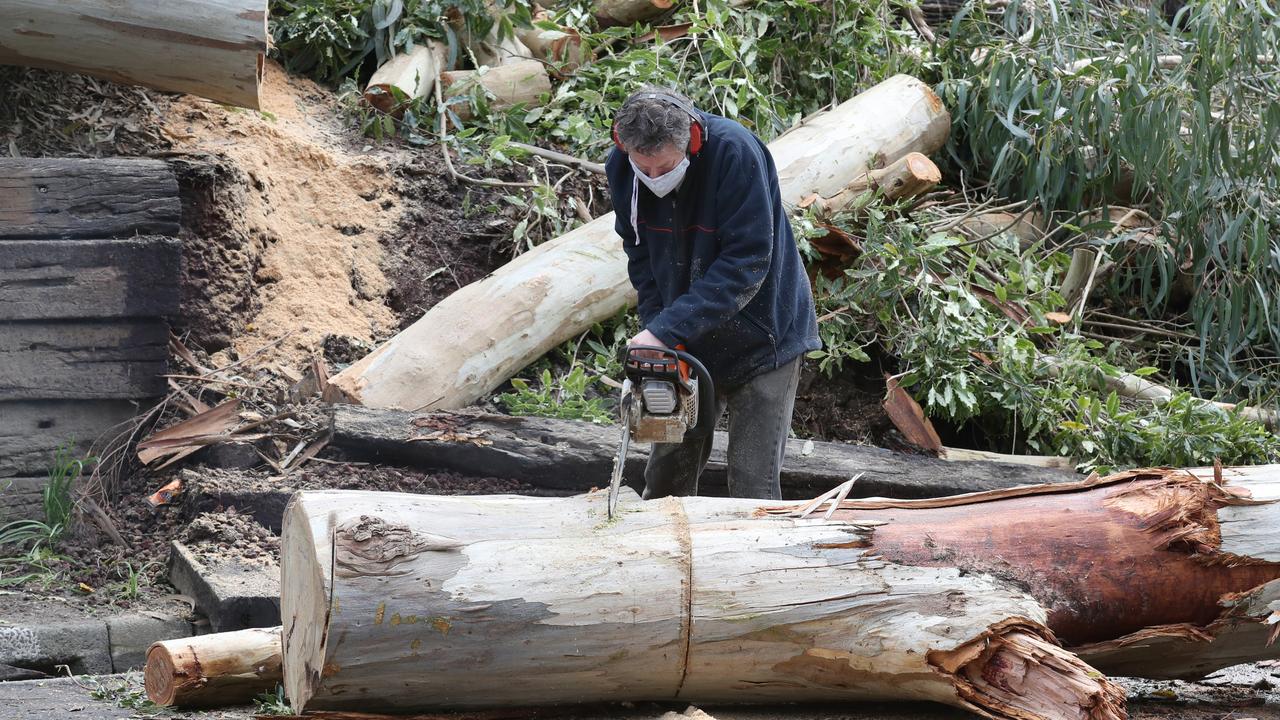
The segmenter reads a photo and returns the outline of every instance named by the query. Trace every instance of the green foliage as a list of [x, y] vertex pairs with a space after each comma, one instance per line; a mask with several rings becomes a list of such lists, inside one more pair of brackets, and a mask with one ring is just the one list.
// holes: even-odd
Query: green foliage
[[120, 583], [115, 587], [121, 599], [130, 600], [139, 599], [142, 586], [147, 579], [147, 573], [154, 568], [163, 567], [161, 563], [155, 561], [144, 563], [135, 568], [132, 562], [124, 561], [117, 564], [116, 573], [121, 579]]
[[[291, 72], [310, 75], [321, 81], [336, 84], [357, 74], [362, 63], [372, 54], [379, 66], [398, 52], [407, 52], [430, 38], [447, 41], [450, 65], [456, 65], [462, 45], [458, 35], [484, 37], [494, 29], [487, 2], [483, 0], [272, 0], [270, 5], [272, 34], [276, 53]], [[513, 33], [515, 24], [529, 24], [527, 5], [500, 1], [496, 4], [504, 9], [498, 35], [507, 38]], [[449, 16], [462, 18], [457, 24], [448, 21]]]
[[515, 392], [499, 394], [498, 399], [511, 414], [585, 420], [606, 425], [612, 421], [612, 414], [604, 398], [587, 396], [587, 389], [596, 382], [581, 365], [575, 365], [566, 373], [553, 377], [551, 370], [545, 369], [541, 372], [536, 383], [520, 378], [510, 379]]
[[261, 693], [254, 698], [255, 715], [282, 716], [295, 714], [288, 700], [283, 686], [278, 684], [274, 690]]
[[151, 716], [169, 714], [169, 710], [152, 702], [147, 696], [142, 678], [137, 672], [131, 672], [119, 677], [103, 679], [92, 676], [85, 676], [78, 680], [79, 684], [88, 688], [90, 695], [93, 699], [112, 703], [121, 708], [133, 711], [134, 715]]
[[44, 520], [15, 520], [0, 527], [0, 575], [0, 585], [17, 585], [37, 579], [52, 580], [55, 574], [50, 564], [63, 558], [56, 553], [56, 547], [70, 526], [74, 509], [71, 490], [87, 464], [95, 464], [96, 458], [76, 458], [72, 456], [73, 442], [69, 441], [55, 451], [53, 464], [49, 472], [49, 479], [42, 492], [42, 505]]
[[1035, 201], [1046, 211], [1077, 215], [1114, 196], [1120, 178], [1132, 176], [1134, 197], [1158, 220], [1157, 241], [1134, 242], [1122, 236], [1104, 247], [1119, 265], [1104, 289], [1127, 316], [1136, 301], [1146, 318], [1172, 314], [1197, 340], [1180, 353], [1188, 381], [1200, 394], [1263, 400], [1276, 394], [1274, 359], [1280, 349], [1280, 312], [1274, 289], [1280, 285], [1280, 178], [1275, 169], [1280, 158], [1280, 74], [1275, 73], [1274, 49], [1280, 45], [1280, 26], [1272, 5], [1231, 1], [1190, 3], [1172, 27], [1154, 11], [1079, 0], [1046, 3], [1012, 2], [999, 23], [976, 11], [958, 16], [949, 41], [938, 50], [943, 61], [939, 91], [954, 115], [951, 155], [974, 177], [989, 177], [995, 193]]
[[[998, 237], [981, 245], [929, 230], [911, 220], [873, 212], [864, 234], [864, 254], [857, 267], [846, 272], [846, 282], [820, 285], [821, 302], [846, 304], [855, 322], [865, 323], [855, 342], [877, 342], [902, 363], [901, 381], [931, 416], [980, 425], [992, 438], [1016, 438], [1015, 450], [1072, 456], [1087, 470], [1149, 465], [1200, 465], [1219, 457], [1224, 463], [1274, 462], [1280, 455], [1280, 439], [1258, 424], [1199, 401], [1183, 391], [1166, 403], [1121, 399], [1106, 390], [1106, 380], [1123, 375], [1122, 364], [1133, 360], [1127, 349], [1102, 343], [1047, 324], [1044, 314], [1063, 305], [1056, 289], [1063, 264], [1043, 261], [1019, 250], [1016, 240]], [[1019, 309], [1030, 315], [1025, 322], [1015, 320]]]

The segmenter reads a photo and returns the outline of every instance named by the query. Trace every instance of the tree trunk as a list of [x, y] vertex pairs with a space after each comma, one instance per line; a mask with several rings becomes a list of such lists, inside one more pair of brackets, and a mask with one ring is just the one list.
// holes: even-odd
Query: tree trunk
[[[1201, 673], [1230, 663], [1277, 656], [1280, 650], [1261, 642], [1280, 580], [1279, 507], [1266, 501], [1280, 496], [1280, 465], [1214, 480], [1178, 470], [1135, 471], [1058, 486], [1029, 486], [935, 500], [844, 500], [838, 508], [762, 507], [759, 501], [687, 497], [641, 502], [629, 492], [613, 521], [605, 518], [605, 492], [560, 499], [507, 496], [449, 497], [351, 491], [300, 492], [287, 509], [281, 546], [285, 688], [296, 709], [399, 710], [633, 700], [712, 702], [927, 698], [1000, 718], [1122, 717], [1123, 694], [1069, 651], [1073, 645], [1102, 661], [1118, 647], [1143, 656], [1144, 647], [1125, 641], [1182, 626], [1182, 671]], [[1174, 668], [1162, 649], [1144, 652], [1165, 674]], [[1245, 628], [1259, 642], [1227, 649], [1219, 643], [1240, 640]], [[1142, 671], [1132, 655], [1126, 669]]]
[[[478, 413], [444, 413], [422, 414], [339, 405], [332, 406], [332, 443], [350, 454], [378, 461], [447, 469], [470, 474], [518, 479], [553, 491], [583, 492], [606, 485], [617, 450], [620, 428], [579, 421]], [[780, 476], [786, 497], [809, 497], [858, 475], [851, 497], [883, 496], [901, 498], [933, 497], [1033, 483], [1065, 482], [1079, 479], [1068, 463], [1065, 468], [1036, 468], [997, 462], [952, 462], [926, 457], [900, 454], [874, 447], [790, 439]], [[708, 465], [698, 484], [701, 494], [726, 495], [726, 434], [717, 431]], [[648, 444], [632, 443], [623, 477], [634, 488], [642, 488]]]
[[928, 191], [941, 180], [940, 170], [929, 158], [919, 152], [911, 152], [882, 169], [874, 170], [859, 177], [831, 197], [816, 197], [813, 202], [820, 217], [828, 219], [844, 211], [865, 205], [876, 193], [890, 201], [914, 197]]
[[428, 40], [424, 45], [417, 45], [412, 52], [400, 54], [384, 64], [371, 77], [364, 94], [365, 101], [385, 114], [399, 111], [401, 102], [396, 99], [395, 91], [401, 92], [407, 101], [427, 96], [432, 92], [437, 76], [444, 70], [447, 54], [447, 46], [437, 41]]
[[251, 629], [155, 642], [148, 651], [144, 674], [144, 684], [149, 700], [162, 706], [200, 707], [234, 705], [250, 702], [256, 695], [273, 690], [282, 680], [281, 628]]
[[619, 516], [606, 521], [604, 492], [560, 500], [511, 496], [449, 497], [332, 491], [299, 493], [286, 513], [282, 552], [286, 692], [296, 709], [414, 710], [614, 701], [760, 702], [924, 698], [1006, 718], [1123, 718], [1123, 692], [1052, 642], [1041, 605], [1022, 589], [991, 576], [958, 574], [954, 569], [888, 564], [865, 553], [879, 531], [874, 524], [760, 516], [757, 501], [668, 498], [643, 504], [631, 494]]
[[73, 2], [49, 2], [45, 0], [0, 0], [0, 63], [88, 74], [115, 82], [147, 86], [161, 90], [194, 94], [218, 102], [258, 109], [263, 56], [267, 50], [267, 3], [263, 0], [174, 0], [168, 3], [151, 0], [80, 0]]
[[492, 109], [506, 109], [522, 103], [528, 106], [539, 106], [551, 91], [550, 79], [543, 62], [536, 60], [510, 60], [496, 67], [489, 67], [483, 71], [469, 70], [449, 71], [441, 74], [442, 91], [450, 109], [464, 120], [473, 117], [474, 113], [469, 95], [479, 86], [485, 91]]
[[[525, 253], [491, 275], [456, 292], [432, 308], [421, 320], [330, 380], [353, 402], [382, 408], [449, 409], [467, 405], [558, 344], [615, 313], [635, 298], [626, 273], [626, 261], [611, 213]], [[776, 139], [769, 147], [778, 171], [783, 201], [794, 203], [811, 194], [833, 195], [878, 162], [891, 162], [912, 151], [931, 152], [942, 146], [949, 128], [949, 117], [938, 98], [922, 82], [900, 74], [829, 111], [807, 121]]]

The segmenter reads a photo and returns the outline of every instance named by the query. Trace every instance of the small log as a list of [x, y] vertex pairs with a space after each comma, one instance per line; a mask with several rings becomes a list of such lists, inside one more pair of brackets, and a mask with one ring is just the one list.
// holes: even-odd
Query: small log
[[955, 229], [966, 238], [973, 240], [994, 236], [1006, 231], [1017, 238], [1021, 246], [1025, 248], [1042, 239], [1045, 233], [1038, 223], [1039, 217], [1032, 213], [1018, 214], [997, 211], [977, 214], [971, 217], [961, 220]]
[[34, 159], [0, 158], [0, 240], [129, 238], [138, 235], [178, 236], [181, 212], [176, 176], [166, 164], [157, 160], [129, 159]]
[[123, 321], [98, 323], [74, 321], [60, 322], [13, 322], [0, 324], [0, 401], [47, 399], [136, 399], [162, 396], [165, 391], [164, 373], [168, 356], [169, 331], [164, 321]]
[[490, 99], [490, 108], [500, 110], [522, 104], [530, 106], [540, 105], [551, 92], [550, 78], [543, 63], [536, 60], [514, 60], [482, 71], [472, 70], [449, 71], [441, 74], [441, 86], [449, 108], [463, 120], [469, 119], [474, 116], [474, 110], [468, 97], [479, 85]]
[[675, 0], [596, 0], [593, 10], [593, 14], [599, 27], [603, 29], [610, 27], [625, 25], [632, 25], [638, 22], [645, 22], [661, 16], [673, 7]]
[[[583, 492], [606, 485], [619, 442], [619, 428], [577, 421], [480, 413], [413, 413], [335, 404], [332, 408], [332, 443], [356, 456], [425, 467], [444, 468], [468, 474], [519, 479], [543, 488], [567, 492]], [[1065, 468], [1036, 468], [1002, 462], [956, 462], [896, 453], [873, 447], [792, 439], [788, 441], [780, 479], [787, 497], [809, 497], [860, 474], [850, 496], [917, 498], [972, 492], [1028, 483], [1066, 482], [1078, 479], [1068, 460]], [[718, 431], [707, 468], [699, 483], [702, 494], [726, 494], [727, 434]], [[634, 487], [642, 487], [647, 444], [632, 443], [623, 476]], [[948, 450], [963, 459], [978, 459], [958, 450]], [[429, 440], [431, 434], [440, 428], [452, 428]]]
[[268, 50], [267, 0], [78, 0], [74, 2], [45, 2], [37, 0], [0, 0], [0, 63], [88, 74], [118, 83], [141, 85], [166, 91], [189, 93], [218, 102], [258, 109], [264, 55]]
[[839, 192], [829, 197], [817, 198], [814, 205], [820, 217], [828, 219], [839, 213], [863, 206], [878, 194], [889, 201], [915, 197], [928, 191], [940, 182], [941, 174], [936, 165], [923, 153], [911, 152], [883, 168], [871, 171], [857, 178]]
[[[535, 26], [516, 29], [516, 36], [528, 49], [534, 58], [550, 63], [556, 77], [565, 77], [572, 74], [583, 62], [582, 41], [579, 31], [563, 25], [554, 30]], [[545, 22], [550, 16], [544, 10], [534, 15], [534, 22]]]
[[[461, 289], [438, 303], [420, 320], [332, 378], [332, 384], [354, 403], [386, 408], [451, 409], [470, 404], [546, 352], [636, 300], [626, 272], [627, 265], [611, 212], [531, 250], [484, 278]], [[807, 120], [769, 144], [784, 202], [795, 203], [812, 194], [833, 195], [858, 176], [879, 156], [889, 163], [913, 151], [928, 153], [941, 148], [951, 124], [948, 113], [928, 85], [908, 76], [898, 74], [830, 111]]]
[[283, 680], [282, 661], [281, 627], [249, 629], [155, 642], [148, 650], [144, 674], [144, 687], [150, 700], [160, 706], [189, 708], [234, 705], [250, 702], [256, 695], [273, 690]]
[[403, 94], [407, 101], [430, 95], [439, 74], [444, 70], [448, 50], [445, 44], [432, 40], [425, 44], [416, 46], [412, 52], [398, 54], [379, 68], [371, 77], [364, 93], [365, 101], [384, 113], [392, 113], [401, 109], [393, 88]]
[[0, 244], [0, 321], [71, 319], [113, 319], [133, 317], [172, 317], [179, 313], [179, 291], [182, 244], [175, 238], [140, 238], [112, 240], [5, 241]]

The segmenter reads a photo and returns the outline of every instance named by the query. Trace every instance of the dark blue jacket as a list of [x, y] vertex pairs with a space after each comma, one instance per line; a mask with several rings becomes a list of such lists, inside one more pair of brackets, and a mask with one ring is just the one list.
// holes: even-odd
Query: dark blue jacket
[[694, 156], [679, 189], [659, 199], [642, 183], [638, 183], [637, 216], [633, 225], [631, 214], [634, 173], [626, 154], [614, 147], [606, 164], [618, 235], [622, 236], [630, 279], [638, 293], [638, 311], [642, 324], [670, 348], [682, 344], [709, 369], [717, 388], [732, 388], [820, 346], [812, 293], [781, 198], [776, 169], [766, 146], [739, 122], [701, 112], [706, 135], [702, 150]]

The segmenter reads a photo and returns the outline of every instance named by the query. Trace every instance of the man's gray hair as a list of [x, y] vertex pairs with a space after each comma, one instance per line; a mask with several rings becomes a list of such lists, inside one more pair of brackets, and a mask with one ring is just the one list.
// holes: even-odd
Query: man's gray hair
[[652, 154], [670, 146], [682, 151], [687, 150], [690, 137], [691, 117], [686, 111], [671, 103], [660, 99], [642, 97], [647, 93], [661, 93], [674, 96], [692, 105], [691, 100], [671, 89], [647, 84], [631, 95], [618, 112], [615, 121], [618, 137], [627, 152], [637, 152], [643, 154]]

